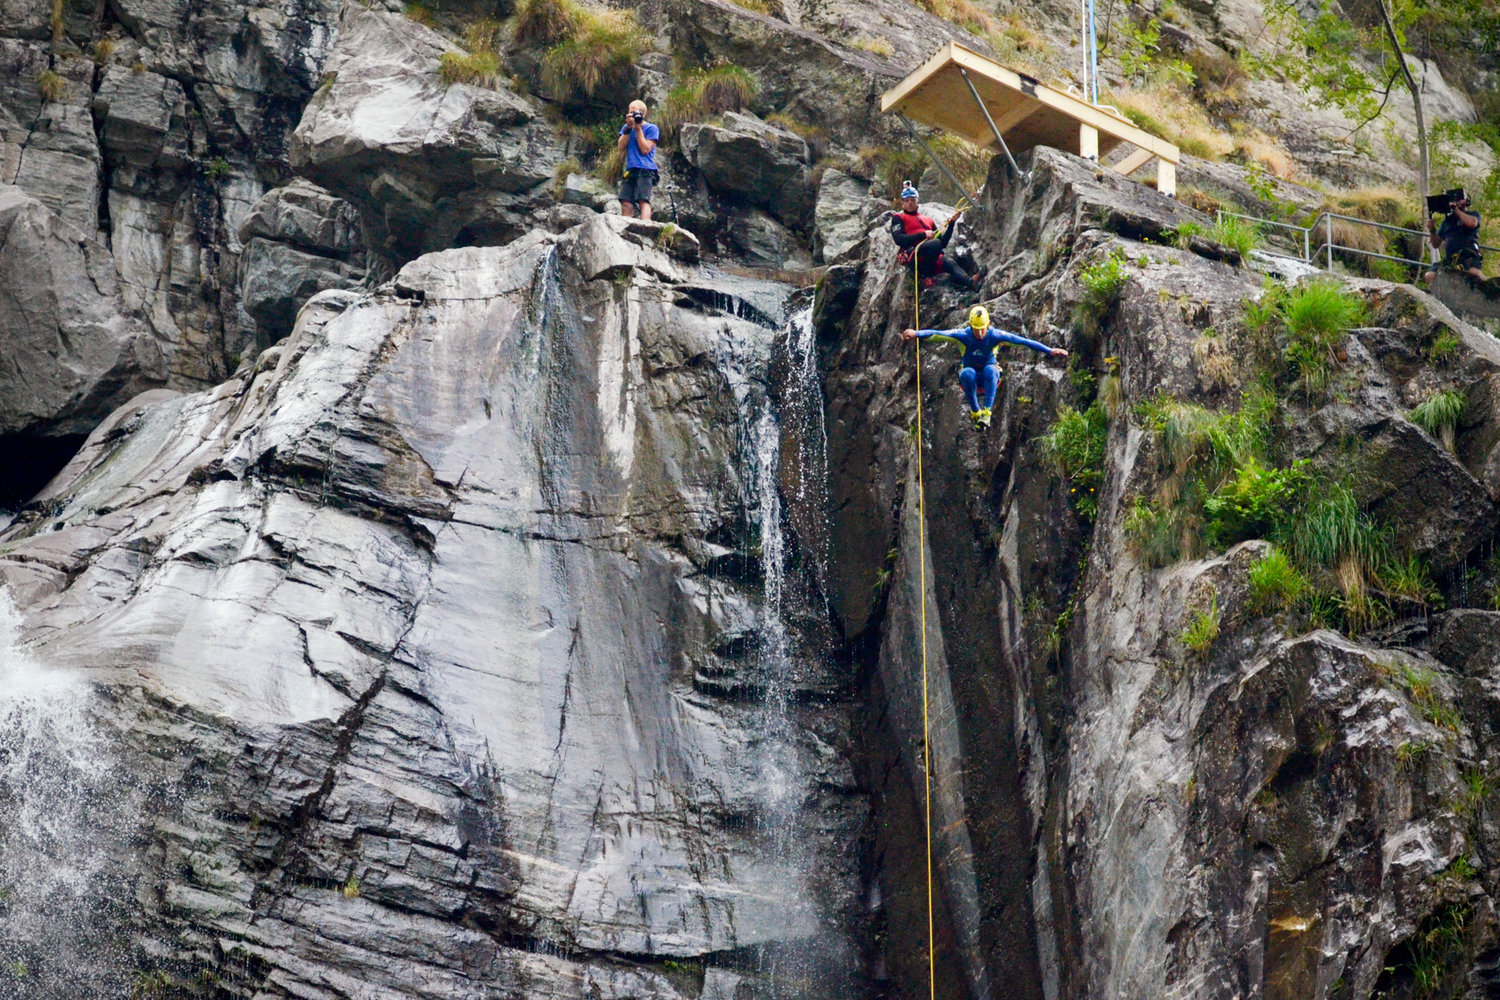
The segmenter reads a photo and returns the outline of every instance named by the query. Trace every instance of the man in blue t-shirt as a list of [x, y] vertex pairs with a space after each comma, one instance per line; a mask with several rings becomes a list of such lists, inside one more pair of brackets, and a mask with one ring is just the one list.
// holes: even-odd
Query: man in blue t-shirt
[[625, 153], [625, 169], [619, 193], [622, 215], [629, 216], [639, 215], [643, 220], [649, 221], [652, 215], [651, 194], [659, 176], [654, 154], [660, 133], [656, 125], [645, 121], [648, 109], [644, 101], [637, 100], [631, 102], [618, 139], [618, 148]]

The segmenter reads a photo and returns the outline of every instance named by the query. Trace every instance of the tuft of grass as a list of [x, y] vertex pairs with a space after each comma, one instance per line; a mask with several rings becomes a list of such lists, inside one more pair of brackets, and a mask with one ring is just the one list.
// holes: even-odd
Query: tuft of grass
[[1306, 579], [1281, 549], [1274, 548], [1264, 556], [1252, 563], [1248, 574], [1251, 591], [1252, 603], [1259, 608], [1287, 609], [1297, 602], [1309, 588]]
[[995, 31], [997, 27], [994, 16], [971, 0], [916, 0], [917, 5], [940, 18], [955, 24], [976, 35], [983, 35]]
[[1257, 224], [1232, 216], [1225, 215], [1218, 217], [1206, 235], [1214, 241], [1238, 253], [1242, 258], [1247, 256], [1261, 244], [1261, 231]]
[[1195, 612], [1177, 638], [1189, 649], [1200, 656], [1206, 653], [1220, 634], [1221, 616], [1216, 590], [1210, 588], [1210, 601], [1208, 606]]
[[1404, 741], [1398, 748], [1396, 754], [1397, 767], [1404, 771], [1412, 771], [1416, 769], [1431, 749], [1431, 744], [1425, 741]]
[[1438, 690], [1435, 676], [1428, 670], [1416, 668], [1408, 664], [1402, 666], [1400, 680], [1422, 718], [1439, 728], [1458, 733], [1462, 718], [1457, 710], [1445, 701]]
[[115, 39], [107, 35], [96, 41], [93, 51], [93, 60], [96, 66], [103, 66], [107, 63], [117, 44]]
[[1403, 966], [1411, 977], [1413, 1000], [1438, 1000], [1459, 995], [1462, 991], [1464, 972], [1470, 962], [1469, 930], [1470, 908], [1467, 903], [1446, 903], [1424, 921], [1407, 945], [1408, 960]]
[[59, 101], [66, 95], [67, 89], [65, 78], [50, 69], [42, 72], [38, 77], [36, 83], [37, 92], [45, 103], [51, 103]]
[[692, 74], [670, 90], [661, 108], [658, 123], [664, 138], [676, 138], [683, 124], [700, 121], [716, 115], [743, 110], [756, 96], [760, 87], [754, 77], [741, 67], [729, 62], [720, 62], [706, 70]]
[[498, 52], [503, 30], [503, 22], [490, 18], [483, 18], [466, 26], [462, 34], [464, 47], [471, 52]]
[[429, 27], [436, 27], [436, 19], [431, 7], [419, 0], [412, 0], [404, 5], [403, 13], [411, 21]]
[[1182, 89], [1167, 83], [1159, 82], [1141, 87], [1126, 86], [1111, 91], [1105, 101], [1138, 127], [1175, 143], [1182, 151], [1204, 159], [1221, 161], [1234, 151], [1234, 143], [1223, 131], [1211, 122], [1201, 106], [1183, 93]]
[[1439, 440], [1450, 453], [1455, 451], [1457, 425], [1467, 405], [1465, 394], [1452, 390], [1443, 390], [1434, 394], [1407, 414], [1408, 419]]
[[1074, 318], [1080, 327], [1088, 331], [1096, 331], [1104, 320], [1116, 307], [1128, 277], [1121, 265], [1126, 261], [1123, 253], [1117, 250], [1102, 260], [1080, 269], [1078, 280], [1083, 289], [1083, 294], [1075, 308]]
[[869, 52], [881, 58], [889, 58], [893, 53], [893, 47], [890, 41], [886, 39], [867, 36], [859, 36], [851, 43], [854, 48]]
[[232, 168], [228, 161], [221, 157], [216, 157], [204, 163], [204, 174], [211, 183], [219, 184], [228, 179], [232, 173]]
[[1402, 559], [1393, 560], [1382, 564], [1377, 577], [1378, 583], [1388, 593], [1399, 596], [1424, 606], [1435, 603], [1441, 599], [1441, 593], [1432, 580], [1426, 564], [1413, 554]]
[[617, 184], [622, 180], [625, 163], [625, 152], [617, 147], [611, 147], [595, 164], [594, 173], [599, 179], [612, 186]]
[[576, 158], [569, 157], [559, 162], [554, 171], [553, 184], [553, 196], [559, 203], [562, 199], [568, 177], [574, 174], [583, 172], [582, 166]]
[[1355, 577], [1362, 579], [1382, 563], [1387, 549], [1384, 534], [1367, 514], [1361, 511], [1352, 493], [1342, 484], [1331, 484], [1320, 497], [1308, 504], [1297, 519], [1283, 527], [1279, 540], [1302, 565], [1334, 569], [1339, 572], [1347, 594], [1353, 588]]
[[1210, 327], [1192, 342], [1191, 348], [1200, 377], [1209, 388], [1229, 388], [1235, 383], [1234, 370], [1234, 359], [1225, 339]]
[[1092, 523], [1098, 513], [1098, 491], [1103, 479], [1104, 452], [1107, 433], [1107, 418], [1102, 404], [1097, 400], [1086, 410], [1080, 411], [1070, 406], [1062, 406], [1050, 430], [1042, 439], [1044, 453], [1053, 468], [1069, 482], [1071, 502], [1079, 516]]
[[574, 8], [571, 32], [547, 50], [542, 62], [542, 82], [555, 98], [566, 103], [592, 97], [606, 81], [621, 77], [640, 56], [651, 48], [651, 39], [639, 29], [634, 10], [600, 10], [579, 6]]
[[746, 10], [763, 15], [773, 15], [779, 8], [779, 4], [773, 4], [773, 0], [731, 0], [737, 5]]
[[514, 17], [514, 38], [517, 43], [528, 47], [549, 48], [573, 34], [576, 26], [576, 4], [569, 0], [519, 0]]
[[1288, 336], [1284, 357], [1295, 369], [1307, 392], [1311, 394], [1326, 391], [1334, 368], [1339, 363], [1338, 348], [1345, 332], [1364, 321], [1366, 314], [1365, 305], [1358, 296], [1346, 291], [1336, 279], [1320, 278], [1302, 284], [1289, 292], [1276, 303]]
[[361, 897], [361, 883], [359, 878], [351, 873], [341, 890], [343, 895], [346, 899], [355, 899]]
[[501, 65], [498, 53], [491, 51], [461, 53], [451, 51], [442, 53], [439, 62], [439, 77], [449, 86], [460, 83], [492, 88], [499, 78]]
[[1436, 363], [1443, 364], [1455, 356], [1462, 341], [1455, 332], [1446, 329], [1435, 336], [1427, 351], [1429, 359]]

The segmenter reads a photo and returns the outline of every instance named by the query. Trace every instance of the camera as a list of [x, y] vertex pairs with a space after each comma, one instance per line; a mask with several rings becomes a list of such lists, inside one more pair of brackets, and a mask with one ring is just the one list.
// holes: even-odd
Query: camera
[[1427, 196], [1427, 205], [1430, 213], [1440, 213], [1446, 215], [1450, 214], [1454, 211], [1455, 203], [1466, 200], [1466, 191], [1461, 187], [1446, 190], [1443, 194]]
[[641, 123], [644, 119], [644, 114], [640, 112], [631, 112], [630, 117], [637, 123]]

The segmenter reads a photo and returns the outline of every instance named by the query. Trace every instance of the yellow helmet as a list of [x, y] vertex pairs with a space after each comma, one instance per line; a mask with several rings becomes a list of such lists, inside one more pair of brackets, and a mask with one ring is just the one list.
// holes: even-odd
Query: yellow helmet
[[990, 324], [990, 319], [987, 310], [981, 305], [975, 305], [970, 309], [968, 320], [971, 327], [975, 329], [986, 329]]

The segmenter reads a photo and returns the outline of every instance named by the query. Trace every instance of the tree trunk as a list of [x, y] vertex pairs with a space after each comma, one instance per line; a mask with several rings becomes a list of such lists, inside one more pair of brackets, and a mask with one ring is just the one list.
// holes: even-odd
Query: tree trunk
[[1430, 186], [1429, 152], [1425, 124], [1425, 119], [1419, 86], [1411, 74], [1405, 60], [1405, 55], [1395, 30], [1393, 22], [1386, 0], [1377, 0], [1387, 37], [1398, 62], [1402, 76], [1413, 99], [1418, 138], [1420, 158], [1420, 198], [1431, 193]]

